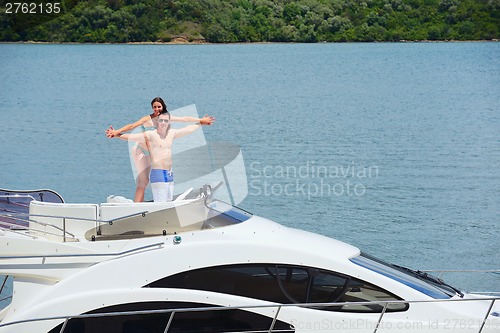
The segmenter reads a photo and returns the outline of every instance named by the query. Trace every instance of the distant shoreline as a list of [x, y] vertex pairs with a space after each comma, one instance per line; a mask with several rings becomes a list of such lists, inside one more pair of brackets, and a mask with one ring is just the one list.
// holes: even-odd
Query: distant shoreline
[[175, 40], [168, 42], [136, 42], [116, 43], [110, 42], [96, 43], [74, 42], [55, 42], [33, 41], [0, 41], [0, 44], [49, 44], [72, 45], [240, 45], [263, 44], [338, 44], [361, 43], [366, 44], [389, 43], [397, 44], [398, 43], [461, 43], [484, 42], [500, 42], [500, 39], [492, 39], [490, 40], [411, 40], [389, 41], [384, 41], [362, 42], [358, 41], [342, 42], [315, 42], [311, 43], [289, 42], [245, 42], [223, 43], [213, 43], [199, 40], [190, 42], [186, 40]]

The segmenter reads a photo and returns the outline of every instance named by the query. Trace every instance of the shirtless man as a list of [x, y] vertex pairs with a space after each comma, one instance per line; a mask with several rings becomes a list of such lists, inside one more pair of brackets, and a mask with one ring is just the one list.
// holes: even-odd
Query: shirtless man
[[148, 146], [151, 158], [151, 162], [150, 181], [152, 189], [154, 202], [160, 202], [171, 201], [173, 197], [174, 182], [172, 168], [172, 148], [173, 140], [195, 132], [201, 125], [200, 123], [189, 125], [180, 129], [170, 129], [170, 113], [167, 111], [162, 113], [158, 117], [158, 126], [156, 131], [147, 131], [142, 133], [132, 134], [119, 134], [115, 136], [125, 140], [130, 140], [135, 142], [144, 143]]

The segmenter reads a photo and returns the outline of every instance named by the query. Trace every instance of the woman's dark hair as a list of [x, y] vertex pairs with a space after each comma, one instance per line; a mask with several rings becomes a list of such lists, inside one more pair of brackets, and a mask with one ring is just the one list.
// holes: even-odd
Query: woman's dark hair
[[152, 107], [155, 102], [159, 102], [162, 106], [162, 112], [161, 110], [160, 114], [167, 112], [168, 112], [167, 107], [164, 101], [161, 97], [156, 97], [151, 101], [151, 105]]

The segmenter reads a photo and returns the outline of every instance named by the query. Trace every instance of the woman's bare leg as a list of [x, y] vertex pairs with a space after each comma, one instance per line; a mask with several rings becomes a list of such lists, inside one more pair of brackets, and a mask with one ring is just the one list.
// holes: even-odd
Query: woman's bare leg
[[149, 182], [149, 176], [151, 165], [150, 156], [145, 156], [142, 150], [136, 146], [133, 153], [135, 165], [138, 172], [136, 182], [136, 189], [134, 198], [134, 202], [144, 202], [145, 190]]

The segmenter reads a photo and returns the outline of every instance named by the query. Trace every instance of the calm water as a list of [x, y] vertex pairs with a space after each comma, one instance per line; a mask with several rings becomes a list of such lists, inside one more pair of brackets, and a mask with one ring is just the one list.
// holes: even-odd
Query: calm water
[[[150, 112], [149, 101], [156, 96], [165, 97], [170, 110], [196, 103], [200, 114], [213, 114], [217, 119], [216, 125], [203, 130], [209, 142], [229, 141], [240, 145], [245, 162], [249, 195], [239, 206], [287, 225], [320, 233], [349, 242], [372, 254], [390, 261], [422, 269], [499, 269], [499, 215], [500, 43], [403, 43], [397, 44], [183, 45], [0, 45], [0, 117], [2, 126], [0, 150], [0, 187], [15, 189], [52, 188], [70, 202], [102, 202], [111, 194], [133, 197], [134, 187], [126, 146], [121, 141], [105, 139], [104, 130], [111, 124], [120, 127]], [[449, 276], [458, 286], [474, 290], [500, 290], [500, 275], [479, 274], [466, 278]]]

